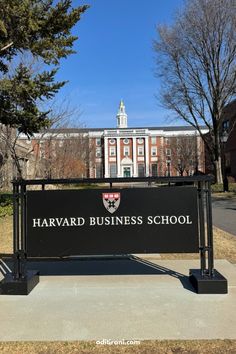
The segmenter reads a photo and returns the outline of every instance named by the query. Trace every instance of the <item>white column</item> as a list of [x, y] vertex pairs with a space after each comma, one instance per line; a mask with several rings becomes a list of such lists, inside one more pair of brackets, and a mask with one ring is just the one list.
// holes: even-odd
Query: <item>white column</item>
[[137, 150], [136, 141], [136, 137], [133, 137], [133, 177], [137, 177]]
[[117, 177], [121, 177], [121, 168], [120, 153], [120, 139], [118, 136], [116, 140], [117, 142], [117, 157], [116, 155], [117, 159]]
[[104, 140], [104, 158], [105, 172], [104, 176], [105, 178], [109, 178], [109, 166], [108, 161], [109, 157], [108, 144], [108, 138], [105, 137]]
[[149, 177], [149, 143], [148, 139], [150, 138], [146, 137], [145, 138], [145, 154], [146, 170], [146, 177]]

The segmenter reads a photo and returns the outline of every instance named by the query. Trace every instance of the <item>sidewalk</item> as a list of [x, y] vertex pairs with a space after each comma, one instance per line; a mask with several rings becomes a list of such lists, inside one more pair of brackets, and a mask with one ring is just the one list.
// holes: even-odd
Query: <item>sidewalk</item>
[[[64, 267], [64, 274], [78, 274], [76, 275], [44, 275], [40, 277], [40, 282], [28, 296], [0, 296], [1, 327], [0, 336], [0, 341], [43, 341], [72, 340], [135, 339], [139, 340], [152, 339], [236, 339], [236, 266], [225, 260], [217, 260], [214, 267], [228, 279], [229, 287], [229, 293], [225, 295], [199, 295], [194, 292], [189, 283], [187, 276], [190, 268], [199, 268], [199, 260], [161, 260], [157, 258], [143, 265], [142, 261], [124, 260], [69, 261], [67, 265], [61, 262], [59, 267]], [[51, 274], [61, 274], [62, 271], [55, 262], [49, 262], [44, 270], [41, 263], [41, 270], [44, 274], [48, 268]], [[35, 267], [40, 264], [35, 264], [30, 267]]]

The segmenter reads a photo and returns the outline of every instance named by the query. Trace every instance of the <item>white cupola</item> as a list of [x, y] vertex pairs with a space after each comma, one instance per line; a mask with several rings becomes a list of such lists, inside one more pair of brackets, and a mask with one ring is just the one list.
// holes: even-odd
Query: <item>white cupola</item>
[[117, 128], [127, 128], [127, 115], [125, 111], [125, 106], [123, 102], [123, 100], [121, 100], [120, 103], [118, 112], [116, 117], [117, 119]]

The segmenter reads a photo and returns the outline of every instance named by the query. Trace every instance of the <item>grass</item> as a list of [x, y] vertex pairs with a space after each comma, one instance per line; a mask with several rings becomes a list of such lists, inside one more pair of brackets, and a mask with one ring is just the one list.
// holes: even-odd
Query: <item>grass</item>
[[12, 232], [13, 227], [13, 223], [12, 216], [6, 215], [8, 216], [2, 217], [0, 217], [0, 253], [12, 253], [13, 251], [13, 230]]
[[221, 193], [225, 194], [229, 193], [236, 195], [236, 183], [229, 183], [229, 192], [224, 193], [226, 192], [223, 191], [223, 184], [213, 184], [211, 185], [212, 193]]
[[[226, 259], [232, 263], [236, 263], [236, 237], [228, 233], [217, 228], [213, 227], [214, 247], [214, 258], [217, 259]], [[182, 254], [172, 253], [170, 254], [161, 254], [161, 259], [199, 259], [199, 255], [197, 254], [190, 254], [186, 253]]]
[[13, 211], [13, 205], [12, 207], [13, 199], [12, 193], [4, 193], [0, 192], [0, 218], [5, 216], [12, 215]]
[[212, 200], [218, 199], [223, 200], [231, 200], [235, 199], [236, 201], [236, 193], [234, 192], [216, 192], [212, 194]]
[[236, 354], [236, 341], [232, 340], [205, 340], [199, 341], [193, 340], [179, 341], [169, 340], [167, 341], [141, 341], [140, 345], [131, 345], [127, 346], [119, 345], [97, 345], [95, 341], [67, 342], [12, 342], [0, 343], [0, 353], [3, 354], [48, 354], [77, 354], [79, 353], [88, 354], [92, 353], [97, 354], [113, 353], [114, 354], [155, 354], [200, 354]]

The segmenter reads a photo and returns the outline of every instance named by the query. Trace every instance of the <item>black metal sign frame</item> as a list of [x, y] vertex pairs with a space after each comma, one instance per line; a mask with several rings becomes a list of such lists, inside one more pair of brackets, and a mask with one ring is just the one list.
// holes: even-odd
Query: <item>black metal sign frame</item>
[[97, 179], [68, 179], [28, 180], [18, 179], [13, 181], [13, 195], [14, 199], [13, 210], [13, 249], [14, 267], [11, 279], [6, 279], [0, 288], [3, 288], [2, 293], [7, 293], [12, 294], [17, 293], [28, 294], [39, 280], [37, 272], [33, 274], [29, 274], [26, 269], [26, 264], [28, 256], [27, 251], [27, 230], [26, 211], [27, 205], [26, 201], [27, 191], [29, 186], [41, 186], [41, 190], [45, 190], [46, 185], [67, 185], [106, 184], [112, 189], [116, 183], [125, 183], [125, 185], [136, 183], [145, 182], [150, 186], [152, 183], [165, 184], [170, 188], [174, 186], [191, 184], [197, 188], [198, 227], [199, 233], [200, 270], [190, 269], [190, 281], [198, 293], [227, 293], [227, 280], [218, 272], [214, 268], [213, 235], [212, 215], [211, 194], [211, 188], [212, 176], [191, 176], [189, 177], [156, 177], [134, 178], [119, 178]]

